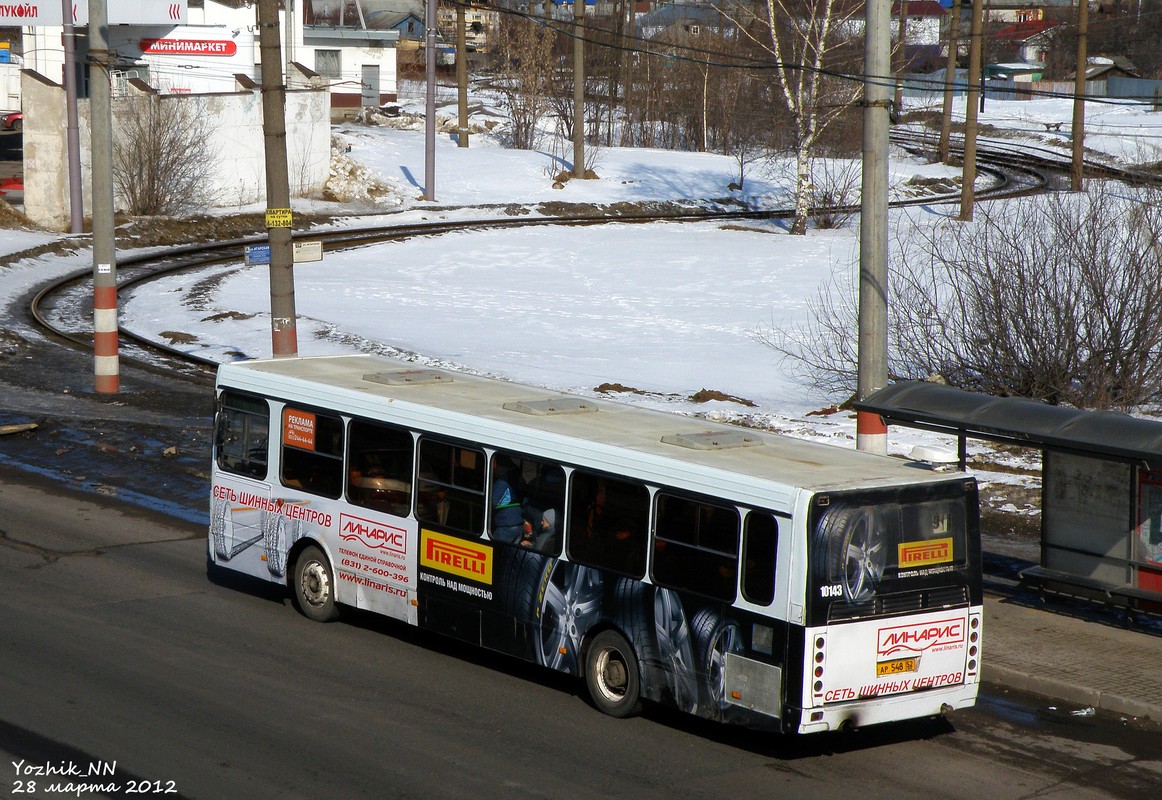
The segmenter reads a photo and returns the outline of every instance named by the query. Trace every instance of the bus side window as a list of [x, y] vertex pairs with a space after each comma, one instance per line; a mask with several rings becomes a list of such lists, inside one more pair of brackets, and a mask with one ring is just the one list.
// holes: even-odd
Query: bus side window
[[315, 413], [286, 406], [283, 411], [281, 462], [281, 481], [284, 486], [331, 498], [339, 498], [343, 483], [343, 423], [339, 417]]
[[677, 589], [691, 591], [729, 602], [736, 597], [739, 529], [739, 514], [734, 508], [696, 501], [659, 491], [654, 534], [653, 578], [657, 583]]
[[423, 522], [440, 525], [476, 536], [483, 534], [485, 514], [485, 468], [487, 459], [483, 451], [451, 444], [428, 438], [421, 438], [419, 446], [419, 471], [417, 493], [416, 516]]
[[595, 567], [606, 568], [639, 578], [644, 575], [646, 550], [648, 538], [649, 492], [644, 484], [604, 477], [577, 470], [572, 473], [569, 489], [568, 553], [571, 559]]
[[229, 392], [223, 392], [220, 402], [218, 420], [215, 438], [215, 447], [218, 468], [228, 472], [258, 478], [265, 478], [267, 471], [267, 449], [269, 426], [269, 408], [266, 401]]
[[743, 541], [743, 569], [742, 594], [747, 601], [759, 605], [768, 605], [773, 601], [778, 528], [778, 522], [772, 515], [762, 512], [752, 511], [747, 516], [744, 524]]
[[356, 420], [351, 423], [349, 429], [348, 498], [352, 504], [397, 516], [407, 516], [411, 508], [414, 444], [412, 435], [409, 431], [378, 424]]
[[560, 465], [537, 458], [514, 453], [498, 452], [493, 456], [490, 483], [490, 537], [498, 541], [504, 541], [544, 554], [559, 555], [561, 547], [560, 533], [564, 526], [565, 484], [565, 473]]

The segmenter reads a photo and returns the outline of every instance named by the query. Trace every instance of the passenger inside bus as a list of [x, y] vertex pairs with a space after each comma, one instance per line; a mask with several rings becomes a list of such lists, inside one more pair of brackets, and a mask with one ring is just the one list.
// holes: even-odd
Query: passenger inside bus
[[491, 495], [492, 504], [491, 535], [493, 539], [511, 543], [520, 541], [524, 528], [523, 502], [524, 488], [523, 481], [517, 468], [507, 456], [499, 455], [493, 459], [493, 479]]
[[550, 508], [535, 516], [533, 521], [526, 521], [524, 525], [524, 532], [520, 544], [539, 553], [556, 553], [558, 548], [557, 513], [555, 509]]

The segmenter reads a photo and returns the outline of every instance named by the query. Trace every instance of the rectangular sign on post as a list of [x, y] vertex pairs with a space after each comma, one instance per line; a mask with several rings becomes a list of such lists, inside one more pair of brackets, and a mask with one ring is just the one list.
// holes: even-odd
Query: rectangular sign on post
[[316, 241], [308, 241], [294, 242], [292, 246], [293, 252], [293, 263], [299, 263], [321, 261], [323, 252], [322, 241], [314, 240]]
[[244, 247], [245, 263], [249, 265], [266, 265], [271, 263], [271, 249], [269, 244], [260, 244], [258, 245], [248, 245]]
[[[187, 0], [118, 0], [107, 5], [108, 24], [158, 25], [186, 23], [188, 7]], [[0, 0], [0, 26], [59, 26], [64, 24], [61, 0]], [[83, 25], [88, 23], [88, 0], [72, 0], [73, 24]]]

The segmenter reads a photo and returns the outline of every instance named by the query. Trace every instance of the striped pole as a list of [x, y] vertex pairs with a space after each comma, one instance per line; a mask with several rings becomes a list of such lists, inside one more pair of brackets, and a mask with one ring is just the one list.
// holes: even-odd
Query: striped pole
[[94, 285], [94, 362], [95, 392], [100, 393], [118, 393], [119, 379], [114, 194], [112, 179], [112, 115], [109, 76], [110, 53], [108, 49], [107, 0], [89, 0], [89, 27], [91, 78], [90, 84], [91, 150], [92, 158], [91, 175]]
[[873, 412], [858, 411], [856, 420], [857, 432], [857, 449], [880, 454], [887, 454], [887, 428], [881, 416]]
[[99, 263], [95, 266], [93, 305], [94, 335], [94, 357], [95, 391], [99, 393], [117, 393], [119, 388], [118, 328], [117, 313], [117, 289], [115, 283], [115, 266], [111, 263]]

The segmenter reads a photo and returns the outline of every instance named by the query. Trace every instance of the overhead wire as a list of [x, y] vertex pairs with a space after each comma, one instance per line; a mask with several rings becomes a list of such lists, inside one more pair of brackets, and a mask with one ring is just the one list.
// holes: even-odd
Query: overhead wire
[[[877, 77], [796, 63], [759, 60], [718, 50], [677, 42], [661, 42], [630, 33], [622, 33], [581, 23], [581, 30], [589, 32], [578, 35], [573, 29], [576, 24], [568, 19], [558, 19], [517, 9], [465, 0], [447, 0], [452, 5], [461, 5], [467, 8], [484, 9], [521, 18], [551, 30], [564, 37], [612, 50], [640, 54], [672, 61], [685, 62], [703, 66], [760, 71], [801, 71], [869, 86], [895, 88], [897, 81], [895, 76]], [[955, 91], [1006, 93], [1024, 96], [1073, 100], [1077, 98], [1076, 92], [1016, 87], [1007, 90], [972, 81], [956, 81], [952, 81]], [[1085, 102], [1107, 105], [1139, 104], [1152, 98], [1113, 98], [1084, 95]], [[933, 92], [943, 91], [949, 81], [942, 78], [927, 79], [910, 75], [907, 82], [912, 85], [931, 86]], [[630, 45], [606, 41], [593, 33], [637, 43]], [[697, 54], [715, 57], [702, 59]], [[687, 55], [675, 51], [684, 51]]]

